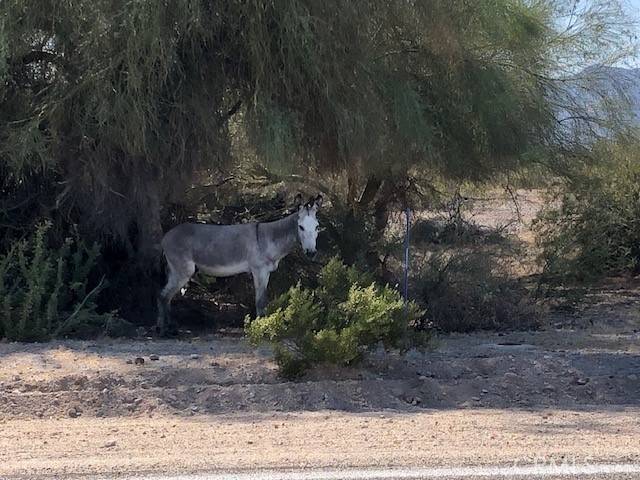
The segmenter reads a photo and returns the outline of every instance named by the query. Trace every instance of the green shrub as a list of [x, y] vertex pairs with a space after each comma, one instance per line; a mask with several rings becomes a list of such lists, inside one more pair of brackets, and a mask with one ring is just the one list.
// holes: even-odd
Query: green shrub
[[114, 318], [111, 314], [97, 314], [96, 309], [96, 299], [105, 286], [103, 279], [90, 289], [89, 278], [99, 256], [98, 244], [88, 247], [81, 242], [67, 239], [59, 249], [47, 248], [46, 233], [50, 226], [44, 224], [39, 226], [31, 238], [15, 243], [6, 255], [0, 257], [0, 336], [15, 341], [37, 341], [64, 335], [84, 335], [103, 327], [106, 321]]
[[493, 253], [478, 251], [455, 251], [433, 255], [421, 268], [416, 283], [418, 294], [427, 308], [427, 320], [433, 327], [446, 332], [465, 332], [484, 329], [498, 330], [518, 328], [530, 328], [536, 326], [539, 313], [530, 293], [520, 281], [509, 274], [508, 270]]
[[598, 160], [596, 165], [583, 166], [572, 173], [558, 202], [545, 209], [538, 217], [534, 225], [538, 244], [542, 252], [540, 258], [543, 268], [543, 282], [551, 285], [568, 281], [591, 281], [608, 275], [640, 272], [640, 152], [638, 143], [620, 143], [597, 146], [594, 153]]
[[370, 275], [359, 271], [353, 267], [347, 267], [335, 257], [320, 272], [318, 289], [307, 289], [297, 285], [271, 303], [265, 316], [247, 323], [246, 329], [250, 339], [255, 344], [267, 342], [272, 345], [282, 375], [289, 378], [298, 376], [311, 366], [324, 363], [350, 365], [360, 360], [365, 352], [381, 343], [387, 348], [406, 348], [422, 336], [417, 332], [412, 332], [412, 327], [421, 315], [417, 307], [412, 301], [406, 310], [400, 294], [388, 286], [380, 286], [374, 283]]

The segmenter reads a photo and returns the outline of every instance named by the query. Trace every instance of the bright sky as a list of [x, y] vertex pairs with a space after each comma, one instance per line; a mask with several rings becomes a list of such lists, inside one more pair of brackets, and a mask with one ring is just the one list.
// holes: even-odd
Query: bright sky
[[[640, 0], [623, 0], [623, 3], [625, 3], [630, 14], [632, 16], [639, 22], [640, 22]], [[640, 67], [640, 58], [637, 58], [633, 66]], [[640, 41], [640, 23], [638, 27], [638, 38]]]

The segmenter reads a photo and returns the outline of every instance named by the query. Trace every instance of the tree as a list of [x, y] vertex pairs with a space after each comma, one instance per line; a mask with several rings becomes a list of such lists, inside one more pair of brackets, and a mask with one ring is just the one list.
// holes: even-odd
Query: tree
[[[39, 216], [55, 217], [63, 230], [76, 222], [85, 233], [122, 250], [144, 270], [156, 263], [164, 206], [203, 172], [216, 171], [236, 162], [231, 149], [234, 133], [242, 131], [260, 160], [285, 172], [304, 167], [320, 179], [320, 171], [347, 172], [349, 200], [364, 209], [374, 204], [382, 226], [389, 200], [399, 197], [410, 173], [418, 171], [457, 178], [486, 179], [492, 174], [521, 167], [544, 151], [565, 155], [577, 148], [558, 136], [556, 110], [551, 94], [567, 67], [561, 62], [598, 46], [609, 55], [614, 33], [625, 33], [616, 1], [594, 0], [592, 11], [567, 0], [455, 0], [352, 2], [348, 0], [294, 0], [162, 1], [154, 2], [111, 0], [6, 0], [1, 3], [0, 52], [0, 119], [1, 191], [4, 216], [13, 229], [27, 228]], [[570, 16], [566, 31], [559, 31], [558, 15]], [[23, 216], [16, 220], [13, 208], [23, 209]], [[569, 29], [573, 15], [580, 21]]]

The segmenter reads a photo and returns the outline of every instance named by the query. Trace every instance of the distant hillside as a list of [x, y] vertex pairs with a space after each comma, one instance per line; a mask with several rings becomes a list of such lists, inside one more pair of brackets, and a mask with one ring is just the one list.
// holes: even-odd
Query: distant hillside
[[615, 67], [593, 66], [586, 69], [577, 76], [579, 85], [575, 91], [584, 103], [593, 112], [601, 112], [608, 108], [619, 109], [622, 118], [631, 124], [640, 125], [640, 68], [630, 69]]

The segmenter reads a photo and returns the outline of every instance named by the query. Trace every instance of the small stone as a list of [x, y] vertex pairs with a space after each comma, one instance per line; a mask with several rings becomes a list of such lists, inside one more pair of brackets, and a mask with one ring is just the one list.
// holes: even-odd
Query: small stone
[[71, 408], [68, 412], [68, 416], [71, 418], [76, 418], [80, 416], [80, 412], [74, 408]]
[[483, 394], [487, 394], [490, 392], [486, 389], [482, 389], [481, 392]]
[[423, 381], [427, 380], [428, 377], [424, 375], [420, 375], [418, 378]]
[[196, 405], [193, 405], [189, 408], [194, 412], [199, 410], [199, 407]]
[[576, 384], [579, 385], [586, 385], [589, 381], [591, 379], [587, 378], [580, 378], [576, 379]]
[[556, 391], [556, 388], [549, 384], [545, 384], [542, 389], [543, 392], [551, 393]]
[[144, 358], [140, 357], [136, 357], [134, 361], [135, 365], [143, 365], [145, 362]]
[[210, 364], [210, 366], [215, 367], [219, 366], [219, 363], [215, 361], [211, 361]]
[[152, 361], [157, 361], [159, 360], [159, 356], [155, 354], [153, 354], [149, 356], [149, 359]]
[[22, 378], [18, 375], [16, 375], [13, 377], [13, 381], [16, 382], [20, 381], [21, 379]]
[[627, 374], [627, 379], [630, 380], [634, 381], [638, 380], [638, 376], [635, 374], [629, 374], [628, 376]]
[[482, 399], [481, 398], [477, 396], [474, 396], [470, 398], [473, 399], [471, 400], [478, 402]]
[[126, 362], [126, 364], [133, 364], [133, 360], [129, 359], [127, 359]]
[[109, 441], [103, 445], [103, 448], [111, 448], [116, 446], [116, 441]]
[[190, 355], [190, 359], [195, 360], [196, 360], [200, 358], [200, 355], [195, 353]]

